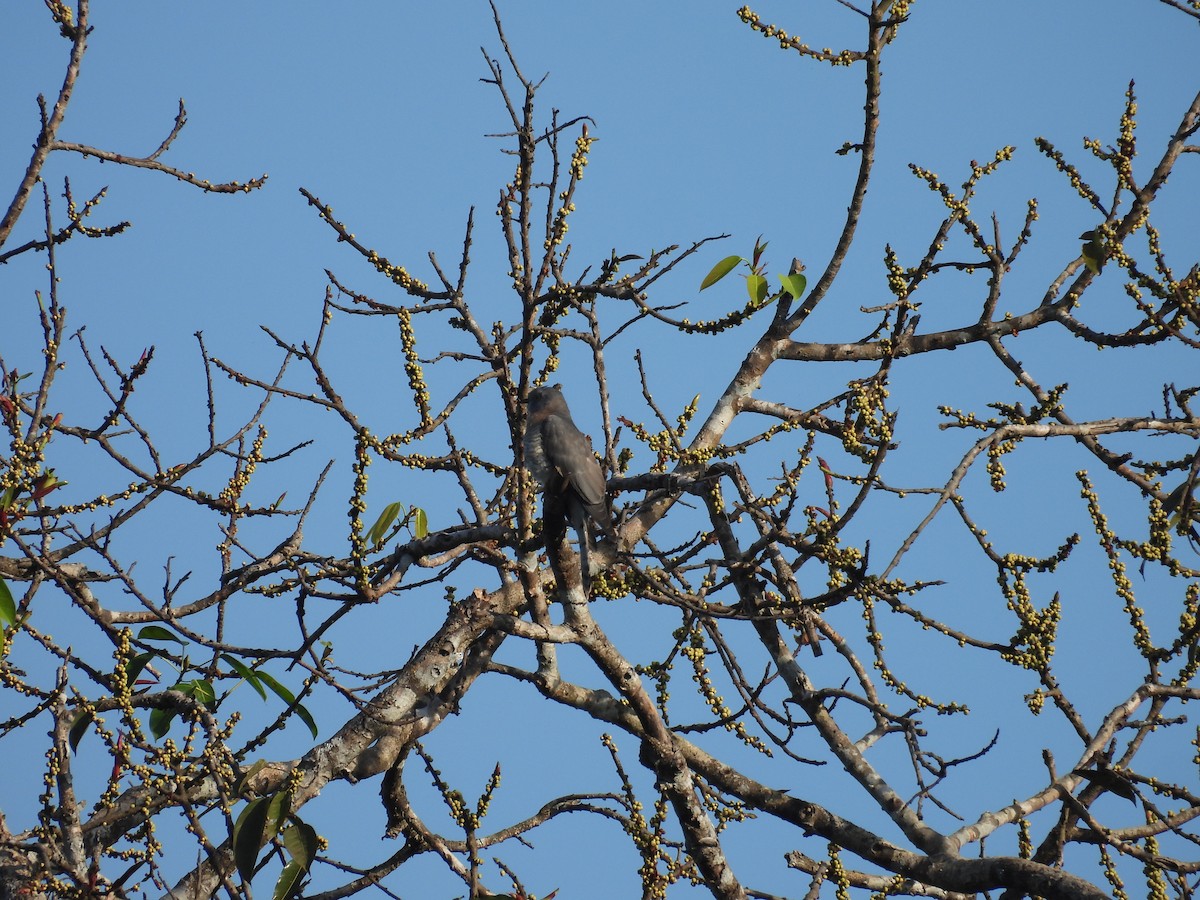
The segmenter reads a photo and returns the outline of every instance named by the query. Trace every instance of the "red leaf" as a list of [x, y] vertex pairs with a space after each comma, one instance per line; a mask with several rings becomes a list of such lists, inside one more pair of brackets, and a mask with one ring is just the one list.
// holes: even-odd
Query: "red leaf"
[[833, 491], [834, 483], [832, 473], [826, 461], [822, 457], [817, 457], [820, 468], [825, 477], [825, 482], [827, 491]]

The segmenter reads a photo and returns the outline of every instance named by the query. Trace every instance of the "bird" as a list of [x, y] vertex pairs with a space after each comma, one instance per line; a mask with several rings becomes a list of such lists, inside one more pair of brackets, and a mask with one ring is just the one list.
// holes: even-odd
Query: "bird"
[[544, 527], [548, 546], [563, 533], [563, 518], [573, 527], [578, 537], [582, 586], [586, 595], [590, 582], [589, 562], [590, 536], [589, 521], [599, 526], [606, 536], [615, 541], [616, 537], [606, 499], [606, 480], [591, 447], [591, 440], [576, 427], [559, 385], [537, 387], [528, 395], [526, 428], [524, 438], [525, 465], [544, 491]]
[[1080, 238], [1083, 242], [1081, 253], [1086, 268], [1094, 274], [1099, 275], [1105, 263], [1108, 250], [1104, 235], [1098, 230], [1089, 230], [1081, 233]]

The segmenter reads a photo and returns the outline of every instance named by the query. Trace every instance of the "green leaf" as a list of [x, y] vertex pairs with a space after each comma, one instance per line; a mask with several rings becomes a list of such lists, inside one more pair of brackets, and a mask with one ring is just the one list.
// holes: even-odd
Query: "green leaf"
[[258, 674], [262, 682], [274, 693], [290, 705], [296, 703], [296, 697], [289, 689], [277, 681], [275, 678], [265, 671], [260, 670]]
[[3, 578], [0, 578], [0, 626], [7, 628], [16, 624], [16, 605], [12, 593]]
[[[216, 699], [215, 691], [211, 682], [206, 679], [197, 679], [187, 683], [185, 692], [190, 696], [207, 707], [212, 705]], [[183, 685], [180, 689], [184, 689]]]
[[160, 739], [166, 735], [170, 729], [170, 725], [176, 715], [176, 709], [169, 708], [156, 708], [151, 712], [149, 720], [149, 727], [154, 738]]
[[314, 739], [318, 737], [319, 731], [314, 718], [303, 704], [296, 703], [295, 708], [295, 712], [308, 727], [312, 736]]
[[139, 631], [137, 636], [139, 640], [153, 640], [170, 641], [183, 645], [185, 642], [166, 628], [156, 625], [149, 625], [144, 627]]
[[236, 658], [228, 654], [222, 654], [221, 659], [227, 663], [234, 671], [234, 672], [252, 687], [260, 696], [264, 701], [266, 698], [266, 693], [261, 684], [257, 673]]
[[718, 282], [732, 271], [739, 263], [745, 261], [740, 257], [735, 255], [724, 258], [715, 265], [701, 283], [700, 288], [701, 291]]
[[[180, 682], [174, 685], [169, 689], [186, 695], [207, 706], [211, 705], [215, 700], [215, 692], [210, 681], [206, 679], [195, 679], [190, 681]], [[156, 738], [161, 738], [168, 733], [170, 726], [178, 711], [174, 708], [156, 708], [150, 714], [150, 727], [152, 735]]]
[[318, 849], [318, 837], [314, 828], [306, 822], [298, 822], [285, 830], [282, 836], [285, 847], [291, 855], [294, 861], [298, 862], [306, 872], [309, 869]]
[[77, 714], [69, 730], [68, 739], [72, 752], [76, 752], [79, 743], [83, 736], [94, 719], [92, 713], [86, 710], [81, 710]]
[[259, 671], [259, 675], [263, 682], [269, 688], [295, 711], [297, 715], [309, 728], [314, 738], [318, 737], [318, 729], [314, 719], [306, 708], [296, 700], [296, 696], [287, 688], [281, 684], [265, 671]]
[[126, 679], [131, 688], [135, 686], [139, 676], [151, 660], [158, 655], [157, 651], [151, 650], [139, 654], [131, 658], [125, 663]]
[[268, 765], [266, 760], [259, 758], [249, 769], [245, 771], [240, 779], [236, 782], [235, 789], [235, 794], [239, 796], [243, 793], [246, 782]]
[[422, 508], [416, 507], [414, 510], [413, 532], [415, 538], [420, 539], [426, 537], [428, 533], [428, 521], [426, 512]]
[[276, 883], [273, 895], [273, 900], [287, 900], [298, 893], [300, 880], [304, 874], [304, 870], [296, 860], [291, 860], [282, 870]]
[[398, 502], [388, 504], [368, 532], [367, 541], [368, 546], [374, 546], [382, 540], [403, 509], [403, 505]]
[[282, 828], [290, 812], [291, 800], [290, 792], [282, 790], [271, 795], [267, 819], [267, 829], [270, 834], [278, 834]]
[[752, 274], [747, 277], [747, 290], [752, 303], [760, 303], [767, 297], [768, 291], [767, 282], [765, 278], [756, 274]]
[[796, 274], [780, 275], [779, 277], [783, 285], [783, 289], [795, 300], [799, 300], [802, 296], [806, 288], [806, 278], [803, 274], [795, 273]]
[[264, 842], [270, 798], [265, 797], [252, 800], [241, 813], [234, 826], [233, 843], [235, 860], [239, 874], [244, 882], [249, 882], [253, 876], [260, 849]]

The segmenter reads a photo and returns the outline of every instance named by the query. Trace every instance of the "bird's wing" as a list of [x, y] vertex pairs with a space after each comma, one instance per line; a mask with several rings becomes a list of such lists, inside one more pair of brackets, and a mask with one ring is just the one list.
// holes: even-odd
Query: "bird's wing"
[[606, 491], [605, 479], [588, 441], [571, 421], [560, 416], [553, 415], [548, 417], [543, 426], [542, 437], [543, 448], [548, 462], [552, 465], [586, 505], [591, 506], [604, 503]]

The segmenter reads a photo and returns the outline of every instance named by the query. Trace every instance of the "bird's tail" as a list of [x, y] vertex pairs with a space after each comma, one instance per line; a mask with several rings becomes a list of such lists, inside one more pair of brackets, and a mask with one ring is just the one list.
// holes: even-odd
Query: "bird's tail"
[[579, 548], [579, 558], [581, 573], [581, 584], [585, 599], [590, 596], [591, 579], [590, 568], [590, 539], [589, 530], [586, 523], [578, 530]]

